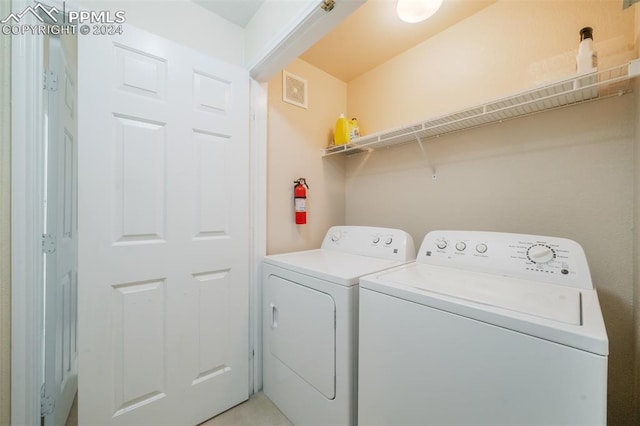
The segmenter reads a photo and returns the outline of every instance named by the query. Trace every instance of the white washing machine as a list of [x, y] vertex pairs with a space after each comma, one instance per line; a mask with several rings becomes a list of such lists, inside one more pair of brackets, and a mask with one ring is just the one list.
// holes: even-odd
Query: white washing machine
[[339, 226], [328, 230], [320, 249], [296, 252], [265, 257], [263, 265], [263, 380], [264, 392], [295, 425], [356, 425], [357, 352], [358, 286], [360, 276], [404, 264], [415, 259], [415, 248], [411, 236], [404, 231], [386, 228]]
[[483, 232], [435, 231], [425, 237], [415, 262], [392, 270], [363, 277], [360, 284], [359, 357], [359, 425], [605, 425], [606, 417], [608, 340], [596, 292], [593, 286], [584, 252], [576, 242], [565, 239], [527, 235]]

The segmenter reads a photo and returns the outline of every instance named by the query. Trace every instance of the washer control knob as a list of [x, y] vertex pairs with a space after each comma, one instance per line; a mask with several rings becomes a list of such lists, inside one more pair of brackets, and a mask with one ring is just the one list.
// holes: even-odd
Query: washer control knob
[[466, 243], [465, 243], [461, 241], [459, 242], [457, 242], [455, 246], [458, 251], [464, 251], [466, 248]]
[[342, 234], [340, 231], [336, 231], [332, 233], [331, 232], [330, 237], [331, 241], [334, 242], [338, 241], [342, 236]]
[[378, 244], [380, 241], [380, 236], [377, 235], [373, 237], [372, 243], [374, 244]]
[[486, 253], [488, 249], [487, 245], [483, 243], [480, 243], [476, 245], [476, 251], [481, 254], [482, 254]]
[[533, 262], [537, 264], [542, 264], [547, 263], [555, 258], [555, 253], [553, 249], [545, 245], [541, 244], [537, 244], [530, 247], [527, 251], [527, 257]]
[[439, 240], [438, 242], [437, 240], [436, 246], [440, 249], [445, 249], [447, 246], [447, 241], [443, 240]]
[[391, 236], [387, 236], [385, 240], [385, 245], [390, 245], [393, 241], [393, 237]]

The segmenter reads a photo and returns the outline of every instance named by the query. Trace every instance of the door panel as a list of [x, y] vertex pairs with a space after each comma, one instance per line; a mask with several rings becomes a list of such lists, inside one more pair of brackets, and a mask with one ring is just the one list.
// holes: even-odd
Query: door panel
[[77, 184], [77, 129], [76, 90], [75, 37], [68, 35], [57, 37], [48, 37], [48, 68], [53, 81], [46, 93], [47, 103], [46, 116], [48, 125], [46, 142], [47, 146], [47, 191], [45, 232], [56, 242], [46, 254], [45, 307], [44, 390], [45, 399], [53, 402], [53, 410], [44, 416], [44, 426], [64, 424], [77, 390], [76, 344], [77, 272], [77, 224], [76, 218]]
[[230, 189], [226, 184], [226, 177], [231, 171], [226, 168], [229, 161], [228, 152], [229, 136], [211, 134], [200, 132], [194, 132], [193, 137], [194, 155], [197, 160], [197, 175], [195, 179], [197, 183], [196, 204], [196, 228], [194, 234], [195, 238], [211, 238], [229, 235], [229, 214], [227, 210], [218, 208], [218, 204], [228, 204], [230, 200]]
[[198, 363], [192, 384], [196, 384], [210, 380], [221, 374], [229, 372], [230, 366], [226, 364], [226, 354], [229, 350], [229, 325], [228, 321], [229, 315], [229, 287], [231, 280], [229, 270], [194, 274], [194, 284], [198, 292], [198, 305], [196, 310], [200, 327], [198, 331]]
[[166, 185], [166, 168], [165, 159], [167, 134], [165, 125], [150, 122], [139, 118], [114, 116], [115, 137], [114, 144], [116, 158], [115, 165], [115, 178], [114, 205], [115, 209], [114, 220], [115, 242], [126, 244], [132, 242], [139, 244], [156, 240], [162, 240], [165, 233], [166, 202], [164, 189]]
[[122, 374], [114, 374], [115, 416], [122, 414], [136, 405], [147, 403], [161, 396], [166, 396], [165, 378], [166, 366], [164, 352], [165, 340], [164, 313], [165, 297], [165, 282], [161, 281], [130, 283], [114, 286], [112, 306], [114, 311], [113, 333], [114, 337], [114, 370]]
[[193, 425], [203, 421], [248, 398], [249, 338], [248, 330], [249, 208], [248, 71], [215, 60], [127, 25], [122, 37], [82, 37], [80, 43], [80, 203], [80, 333], [80, 386], [79, 423], [135, 425], [146, 424]]

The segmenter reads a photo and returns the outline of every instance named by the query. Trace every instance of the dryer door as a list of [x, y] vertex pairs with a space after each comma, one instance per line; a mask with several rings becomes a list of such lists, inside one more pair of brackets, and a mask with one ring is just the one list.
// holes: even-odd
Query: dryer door
[[266, 282], [265, 305], [266, 312], [265, 319], [269, 321], [264, 338], [269, 340], [269, 352], [295, 373], [329, 399], [335, 398], [335, 304], [333, 298], [327, 294], [271, 274]]

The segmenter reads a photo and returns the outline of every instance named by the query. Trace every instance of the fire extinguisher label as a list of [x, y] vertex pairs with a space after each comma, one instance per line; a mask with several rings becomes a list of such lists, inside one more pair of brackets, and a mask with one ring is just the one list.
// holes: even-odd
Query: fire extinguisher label
[[306, 200], [302, 198], [296, 198], [295, 201], [295, 211], [298, 212], [305, 212], [306, 210], [306, 204], [305, 202]]

